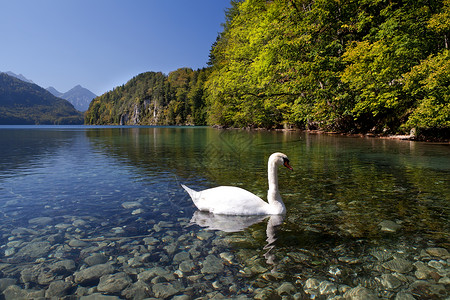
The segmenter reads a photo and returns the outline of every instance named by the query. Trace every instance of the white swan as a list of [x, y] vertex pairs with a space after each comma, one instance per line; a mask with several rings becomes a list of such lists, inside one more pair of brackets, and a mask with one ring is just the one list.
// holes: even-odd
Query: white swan
[[197, 192], [182, 184], [182, 186], [189, 194], [197, 208], [202, 211], [210, 212], [215, 214], [238, 215], [278, 215], [285, 214], [286, 209], [278, 189], [278, 179], [277, 172], [278, 166], [283, 165], [289, 169], [293, 170], [289, 163], [289, 159], [285, 154], [277, 152], [272, 154], [269, 158], [268, 163], [268, 176], [269, 188], [267, 198], [269, 202], [266, 202], [259, 197], [250, 192], [238, 187], [226, 186], [221, 186]]

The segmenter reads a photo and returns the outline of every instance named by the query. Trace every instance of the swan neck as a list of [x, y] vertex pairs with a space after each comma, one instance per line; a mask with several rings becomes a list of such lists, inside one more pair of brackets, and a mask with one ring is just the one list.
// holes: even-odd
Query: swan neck
[[271, 161], [269, 161], [268, 166], [268, 178], [269, 190], [276, 192], [278, 192], [278, 180], [277, 167], [275, 163]]

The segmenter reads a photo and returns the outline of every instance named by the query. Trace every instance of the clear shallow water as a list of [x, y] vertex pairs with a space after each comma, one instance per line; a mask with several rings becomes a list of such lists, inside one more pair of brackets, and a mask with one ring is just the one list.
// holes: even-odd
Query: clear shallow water
[[[426, 254], [430, 248], [449, 248], [450, 146], [404, 141], [308, 134], [297, 132], [282, 132], [219, 130], [210, 128], [148, 127], [0, 127], [0, 276], [13, 279], [21, 291], [28, 293], [48, 293], [52, 282], [62, 280], [70, 283], [64, 295], [85, 295], [97, 292], [128, 298], [138, 298], [138, 292], [161, 299], [183, 294], [193, 298], [219, 295], [263, 298], [274, 294], [323, 299], [343, 295], [348, 289], [363, 286], [377, 296], [389, 299], [402, 292], [416, 296], [439, 297], [448, 292], [448, 257]], [[197, 190], [224, 184], [241, 186], [265, 198], [267, 187], [267, 156], [276, 151], [287, 153], [295, 172], [279, 169], [280, 190], [288, 211], [284, 218], [221, 218], [197, 213], [187, 194], [179, 187], [181, 182]], [[114, 270], [101, 275], [124, 273], [130, 281], [118, 292], [101, 286], [101, 276], [85, 281], [76, 275], [90, 266], [85, 259], [95, 253], [104, 255]], [[417, 266], [401, 272], [383, 264], [401, 257], [411, 264], [436, 260], [444, 269], [438, 275], [416, 276]], [[63, 260], [73, 261], [75, 266], [63, 272], [53, 272], [52, 265]], [[406, 278], [393, 288], [383, 278], [401, 273]], [[172, 275], [158, 274], [145, 279], [141, 273], [160, 267]], [[420, 278], [433, 285], [433, 292], [414, 286]], [[327, 291], [310, 285], [312, 279], [323, 285], [333, 284], [336, 290]], [[289, 292], [278, 291], [287, 282], [295, 288]], [[160, 294], [158, 284], [166, 291], [173, 287], [172, 294]], [[207, 231], [197, 224], [223, 230]], [[382, 229], [382, 221], [395, 229]], [[176, 255], [189, 263], [182, 266]]]

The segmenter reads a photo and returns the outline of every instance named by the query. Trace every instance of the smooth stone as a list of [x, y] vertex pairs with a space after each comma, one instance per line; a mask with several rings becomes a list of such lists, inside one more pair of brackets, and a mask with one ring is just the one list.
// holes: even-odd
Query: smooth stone
[[175, 296], [171, 299], [174, 300], [190, 300], [191, 298], [190, 296], [186, 295], [178, 295], [180, 296]]
[[102, 292], [111, 293], [117, 293], [121, 291], [131, 284], [132, 282], [131, 278], [125, 273], [124, 272], [120, 272], [118, 273], [105, 275], [100, 278], [100, 281], [97, 287], [97, 290]]
[[445, 277], [440, 278], [438, 281], [439, 284], [449, 285], [450, 283], [450, 277], [445, 276]]
[[71, 240], [70, 240], [68, 244], [69, 244], [70, 247], [74, 247], [76, 248], [83, 247], [87, 247], [89, 244], [87, 242], [81, 241], [77, 239], [73, 239]]
[[42, 242], [33, 242], [29, 243], [20, 249], [17, 253], [15, 257], [18, 258], [34, 258], [43, 257], [47, 255], [47, 254], [50, 250], [51, 246], [49, 242], [45, 241], [40, 241]]
[[19, 286], [15, 285], [11, 285], [4, 290], [2, 295], [4, 300], [14, 300], [29, 299], [29, 295], [28, 292], [20, 288]]
[[34, 225], [46, 225], [52, 222], [53, 220], [53, 218], [47, 217], [39, 217], [28, 220], [28, 223]]
[[285, 295], [291, 295], [296, 293], [296, 289], [294, 285], [293, 284], [288, 282], [284, 282], [282, 285], [277, 288], [277, 291], [278, 295], [282, 296]]
[[379, 223], [380, 228], [381, 226], [381, 231], [386, 232], [394, 233], [398, 231], [401, 227], [402, 226], [392, 221], [388, 220], [385, 220]]
[[151, 237], [147, 237], [143, 239], [145, 245], [154, 245], [160, 242], [159, 241], [159, 240], [155, 238]]
[[392, 257], [392, 253], [388, 251], [384, 250], [378, 250], [374, 249], [376, 250], [372, 250], [370, 254], [375, 257], [378, 261], [386, 261]]
[[315, 290], [319, 289], [320, 282], [316, 279], [312, 278], [310, 278], [306, 280], [305, 285], [305, 289], [311, 290]]
[[138, 281], [130, 285], [121, 292], [121, 295], [126, 299], [145, 299], [150, 297], [151, 293], [151, 287], [147, 284], [144, 282], [140, 280], [138, 280]]
[[328, 281], [323, 281], [319, 284], [319, 288], [320, 294], [325, 295], [336, 294], [337, 290], [337, 285]]
[[133, 210], [131, 214], [134, 215], [140, 214], [144, 212], [144, 210], [140, 208], [139, 209]]
[[207, 256], [203, 262], [203, 265], [201, 269], [201, 273], [206, 274], [214, 274], [222, 272], [224, 268], [224, 265], [222, 260], [211, 254]]
[[178, 293], [179, 291], [170, 283], [166, 283], [168, 282], [164, 283], [159, 283], [155, 284], [152, 286], [152, 290], [156, 298], [164, 298], [162, 299], [168, 298]]
[[375, 300], [379, 298], [370, 290], [366, 288], [359, 285], [358, 286], [349, 290], [344, 294], [344, 298], [347, 300]]
[[259, 300], [263, 300], [270, 299], [272, 300], [281, 299], [281, 297], [275, 291], [270, 288], [262, 288], [255, 290], [255, 294], [254, 299]]
[[425, 279], [429, 278], [431, 273], [433, 270], [428, 266], [424, 263], [420, 261], [418, 261], [413, 264], [416, 268], [415, 275], [417, 279]]
[[207, 231], [204, 230], [197, 233], [197, 238], [200, 240], [206, 240], [210, 239], [213, 235], [213, 234]]
[[120, 300], [120, 298], [116, 296], [103, 295], [98, 293], [97, 293], [86, 296], [83, 296], [78, 299], [83, 300]]
[[53, 272], [60, 273], [69, 271], [70, 272], [75, 270], [76, 268], [75, 262], [72, 260], [66, 259], [68, 260], [64, 260], [56, 262], [50, 265], [49, 267]]
[[3, 292], [8, 286], [15, 285], [17, 282], [17, 280], [13, 278], [0, 278], [0, 292]]
[[60, 224], [56, 224], [55, 227], [55, 228], [64, 230], [72, 226], [70, 224], [62, 223], [58, 223]]
[[7, 257], [11, 256], [15, 254], [15, 249], [13, 248], [9, 248], [4, 251], [4, 256]]
[[400, 286], [402, 283], [398, 278], [390, 274], [382, 274], [381, 277], [381, 282], [382, 284], [386, 289], [393, 290]]
[[189, 260], [181, 262], [179, 266], [179, 270], [184, 273], [190, 273], [195, 267], [195, 265], [193, 261], [192, 260]]
[[77, 219], [73, 221], [72, 224], [73, 226], [78, 227], [86, 225], [87, 222], [85, 220], [79, 219]]
[[160, 267], [154, 267], [154, 268], [142, 272], [137, 275], [137, 279], [145, 282], [149, 282], [155, 277], [160, 276], [165, 278], [169, 281], [174, 279], [174, 278], [173, 274], [165, 269], [164, 269]]
[[100, 265], [95, 265], [74, 273], [76, 283], [84, 284], [93, 282], [97, 281], [103, 276], [107, 274], [110, 274], [114, 272], [114, 267], [108, 264], [98, 264]]
[[422, 280], [418, 280], [410, 284], [408, 291], [415, 295], [420, 299], [440, 299], [440, 297], [446, 294], [446, 290], [444, 285], [437, 284], [433, 284], [432, 282]]
[[105, 263], [108, 261], [108, 257], [101, 253], [95, 253], [85, 258], [84, 261], [88, 266], [92, 266]]
[[442, 259], [446, 259], [450, 258], [450, 255], [446, 248], [427, 248], [426, 251], [429, 255], [442, 258]]
[[174, 255], [173, 260], [174, 262], [178, 262], [185, 261], [190, 259], [190, 254], [187, 252], [184, 251], [180, 252]]
[[429, 266], [437, 270], [445, 269], [444, 268], [444, 266], [439, 262], [435, 260], [432, 260], [428, 262], [428, 266]]
[[398, 293], [397, 294], [395, 298], [395, 300], [415, 300], [415, 298], [410, 294], [402, 291]]
[[128, 202], [124, 202], [122, 203], [122, 207], [126, 209], [138, 208], [139, 207], [143, 205], [139, 202], [135, 201], [130, 201]]
[[400, 258], [396, 258], [382, 264], [384, 268], [394, 272], [403, 273], [407, 273], [411, 271], [412, 271], [413, 267], [412, 263], [404, 259]]
[[38, 235], [39, 233], [38, 231], [31, 229], [21, 227], [19, 228], [13, 229], [11, 232], [12, 235], [20, 236], [25, 235]]
[[48, 288], [45, 293], [45, 297], [48, 298], [56, 297], [59, 298], [66, 296], [72, 287], [72, 284], [69, 283], [62, 280], [59, 280], [51, 282]]
[[230, 264], [232, 264], [232, 262], [234, 259], [234, 255], [232, 253], [228, 252], [223, 252], [222, 254], [221, 252], [219, 256]]

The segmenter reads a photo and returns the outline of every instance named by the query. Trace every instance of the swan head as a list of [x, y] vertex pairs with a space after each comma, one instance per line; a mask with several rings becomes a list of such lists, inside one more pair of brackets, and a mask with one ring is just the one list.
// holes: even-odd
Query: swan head
[[290, 170], [292, 170], [294, 169], [290, 166], [288, 157], [285, 154], [278, 152], [274, 153], [269, 157], [269, 163], [275, 163], [277, 166], [282, 165], [283, 165]]

